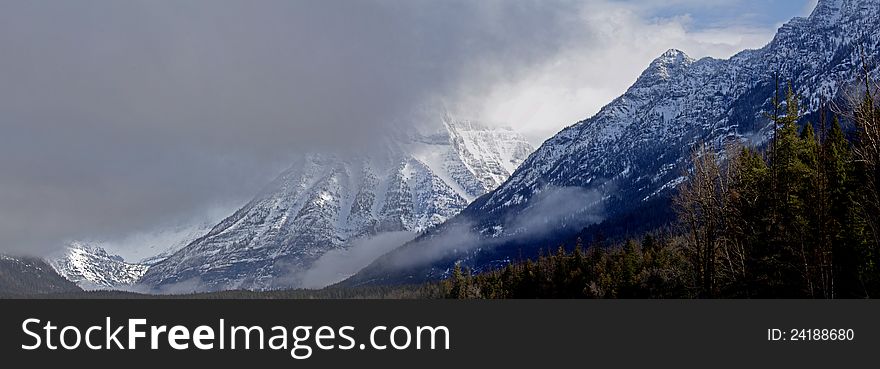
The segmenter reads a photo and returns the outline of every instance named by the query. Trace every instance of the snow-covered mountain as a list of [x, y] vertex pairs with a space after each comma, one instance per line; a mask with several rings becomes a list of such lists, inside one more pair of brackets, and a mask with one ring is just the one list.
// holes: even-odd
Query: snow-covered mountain
[[149, 266], [145, 264], [126, 263], [123, 258], [117, 255], [111, 255], [103, 248], [99, 246], [80, 242], [72, 242], [60, 257], [50, 259], [49, 263], [57, 273], [86, 290], [103, 289], [110, 289], [134, 284], [143, 276]]
[[353, 242], [387, 232], [419, 232], [442, 223], [465, 208], [470, 202], [501, 184], [533, 150], [523, 137], [509, 129], [492, 128], [472, 122], [454, 119], [447, 115], [435, 127], [396, 134], [387, 140], [386, 149], [356, 155], [314, 154], [303, 156], [252, 201], [218, 224], [208, 233], [149, 269], [140, 282], [167, 291], [237, 289], [260, 289], [301, 286], [303, 276], [317, 259], [330, 251], [347, 249]]
[[611, 201], [639, 202], [673, 189], [681, 180], [682, 166], [692, 145], [698, 141], [721, 142], [731, 139], [743, 139], [759, 144], [771, 136], [772, 127], [762, 113], [770, 110], [769, 104], [775, 88], [774, 73], [778, 73], [783, 84], [790, 81], [805, 103], [807, 112], [815, 112], [821, 104], [837, 97], [847, 87], [858, 86], [861, 62], [858, 47], [862, 46], [870, 57], [875, 58], [880, 50], [880, 16], [880, 0], [822, 0], [809, 18], [796, 18], [784, 25], [770, 44], [759, 50], [744, 51], [727, 60], [707, 58], [695, 60], [676, 50], [669, 50], [654, 61], [626, 93], [609, 104], [593, 117], [566, 128], [543, 144], [510, 180], [489, 196], [473, 205], [474, 212], [491, 213], [530, 206], [528, 201], [548, 188], [573, 186], [593, 188], [614, 187], [615, 191], [608, 193]]
[[[352, 284], [443, 276], [454, 262], [464, 262], [477, 269], [521, 256], [524, 243], [515, 241], [527, 236], [533, 237], [530, 247], [550, 247], [538, 234], [549, 234], [559, 239], [603, 218], [612, 218], [632, 212], [647, 202], [668, 197], [682, 180], [690, 148], [697, 142], [721, 143], [730, 140], [741, 140], [760, 145], [772, 136], [772, 126], [763, 113], [769, 111], [777, 73], [783, 85], [789, 81], [802, 98], [807, 113], [815, 113], [825, 101], [838, 100], [860, 85], [863, 51], [876, 81], [880, 38], [880, 0], [820, 0], [810, 17], [794, 19], [782, 26], [771, 42], [761, 49], [743, 51], [726, 60], [707, 58], [696, 60], [677, 50], [669, 50], [653, 61], [629, 89], [594, 116], [566, 128], [548, 140], [518, 168], [506, 182], [490, 194], [479, 198], [445, 227], [461, 232], [454, 224], [466, 224], [480, 240], [480, 248], [465, 254], [466, 245], [437, 245], [429, 241], [449, 234], [440, 229], [382, 258], [351, 280]], [[401, 269], [396, 261], [438, 247], [456, 250], [433, 264]]]

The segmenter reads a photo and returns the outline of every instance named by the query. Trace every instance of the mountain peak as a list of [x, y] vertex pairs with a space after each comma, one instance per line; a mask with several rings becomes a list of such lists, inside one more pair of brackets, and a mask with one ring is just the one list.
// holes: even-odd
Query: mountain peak
[[477, 130], [482, 131], [491, 130], [491, 127], [478, 121], [457, 118], [448, 114], [443, 117], [443, 123], [446, 127], [448, 129]]
[[67, 247], [68, 250], [77, 250], [94, 254], [107, 257], [113, 257], [120, 258], [115, 255], [111, 255], [102, 247], [96, 244], [89, 243], [77, 241], [72, 241]]
[[477, 120], [457, 118], [451, 115], [448, 115], [443, 118], [443, 123], [448, 131], [449, 129], [452, 133], [460, 131], [494, 132], [509, 132], [514, 135], [517, 139], [524, 139], [520, 134], [515, 132], [514, 129], [508, 126], [490, 124]]
[[812, 14], [813, 15], [818, 15], [839, 12], [844, 4], [847, 0], [819, 0]]
[[680, 50], [676, 49], [669, 49], [662, 54], [652, 62], [651, 66], [655, 67], [659, 66], [668, 67], [683, 65], [687, 65], [693, 62], [694, 60], [684, 52]]
[[870, 14], [876, 14], [879, 6], [880, 8], [880, 0], [819, 0], [815, 8], [809, 18], [814, 20], [818, 19], [823, 21], [827, 24], [833, 24], [843, 18], [859, 14], [857, 13]]
[[678, 74], [692, 64], [695, 60], [682, 51], [677, 49], [669, 49], [651, 62], [650, 66], [645, 70], [640, 78], [645, 84], [651, 85], [659, 81], [663, 81], [667, 80], [672, 76]]
[[688, 55], [684, 52], [678, 49], [672, 48], [664, 52], [660, 57], [662, 59], [671, 59], [676, 61], [680, 61], [690, 59]]

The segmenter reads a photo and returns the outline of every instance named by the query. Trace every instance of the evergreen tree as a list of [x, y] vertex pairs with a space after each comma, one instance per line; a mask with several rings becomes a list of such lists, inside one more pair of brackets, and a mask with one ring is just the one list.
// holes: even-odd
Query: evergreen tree
[[468, 297], [466, 292], [468, 287], [467, 282], [461, 267], [459, 263], [454, 266], [453, 272], [451, 277], [452, 281], [451, 288], [448, 295], [449, 298], [458, 299], [463, 299]]
[[776, 177], [775, 185], [773, 189], [774, 195], [770, 199], [770, 204], [774, 209], [774, 217], [771, 221], [770, 248], [772, 254], [770, 270], [777, 270], [770, 278], [774, 281], [790, 281], [780, 285], [769, 293], [778, 296], [794, 296], [805, 290], [812, 294], [814, 289], [812, 282], [813, 277], [809, 259], [810, 252], [807, 237], [810, 226], [805, 210], [809, 205], [808, 195], [809, 185], [814, 177], [813, 170], [805, 160], [812, 158], [811, 149], [812, 145], [805, 145], [798, 132], [797, 124], [801, 117], [798, 98], [790, 84], [786, 94], [785, 115], [777, 119], [782, 127], [777, 131], [776, 144], [771, 150], [770, 156]]
[[831, 285], [830, 280], [830, 252], [822, 241], [825, 237], [821, 223], [823, 207], [821, 202], [823, 187], [819, 163], [820, 145], [812, 124], [808, 121], [801, 131], [798, 154], [798, 164], [801, 176], [796, 187], [796, 192], [802, 207], [799, 211], [799, 225], [801, 230], [800, 249], [800, 255], [805, 288], [811, 297], [829, 297]]
[[830, 254], [832, 289], [830, 297], [844, 297], [858, 295], [858, 260], [857, 253], [863, 238], [862, 223], [855, 211], [854, 192], [856, 185], [851, 147], [845, 137], [838, 118], [834, 117], [822, 145], [821, 170], [823, 175], [825, 191], [822, 207], [825, 211], [821, 227], [825, 236]]

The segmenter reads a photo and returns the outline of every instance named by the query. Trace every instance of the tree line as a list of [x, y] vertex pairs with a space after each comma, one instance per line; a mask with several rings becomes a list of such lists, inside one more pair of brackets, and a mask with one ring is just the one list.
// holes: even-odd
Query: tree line
[[828, 120], [822, 112], [818, 126], [808, 122], [799, 130], [801, 115], [798, 98], [789, 85], [784, 102], [773, 99], [775, 111], [769, 115], [775, 131], [772, 141], [764, 152], [754, 148], [729, 146], [722, 149], [704, 144], [694, 150], [689, 180], [682, 185], [674, 202], [684, 236], [683, 251], [693, 268], [695, 287], [703, 297], [733, 296], [740, 297], [809, 297], [814, 298], [869, 297], [880, 292], [878, 233], [878, 151], [876, 145], [880, 114], [869, 84], [865, 95], [853, 108], [850, 117], [857, 130], [857, 135], [848, 141], [837, 115]]

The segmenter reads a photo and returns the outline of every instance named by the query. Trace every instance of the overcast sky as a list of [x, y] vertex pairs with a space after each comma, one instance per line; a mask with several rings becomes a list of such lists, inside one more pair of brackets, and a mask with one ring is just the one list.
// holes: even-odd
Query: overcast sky
[[0, 251], [43, 254], [73, 239], [113, 240], [218, 213], [242, 204], [279, 172], [292, 155], [307, 150], [338, 150], [373, 141], [384, 133], [425, 118], [412, 113], [426, 106], [442, 106], [463, 117], [516, 127], [537, 145], [563, 127], [589, 116], [625, 90], [653, 58], [669, 48], [679, 48], [694, 57], [728, 57], [740, 49], [764, 46], [780, 24], [795, 16], [807, 15], [815, 0], [768, 1], [746, 0], [450, 1], [446, 0], [346, 1], [6, 1], [0, 5]]

